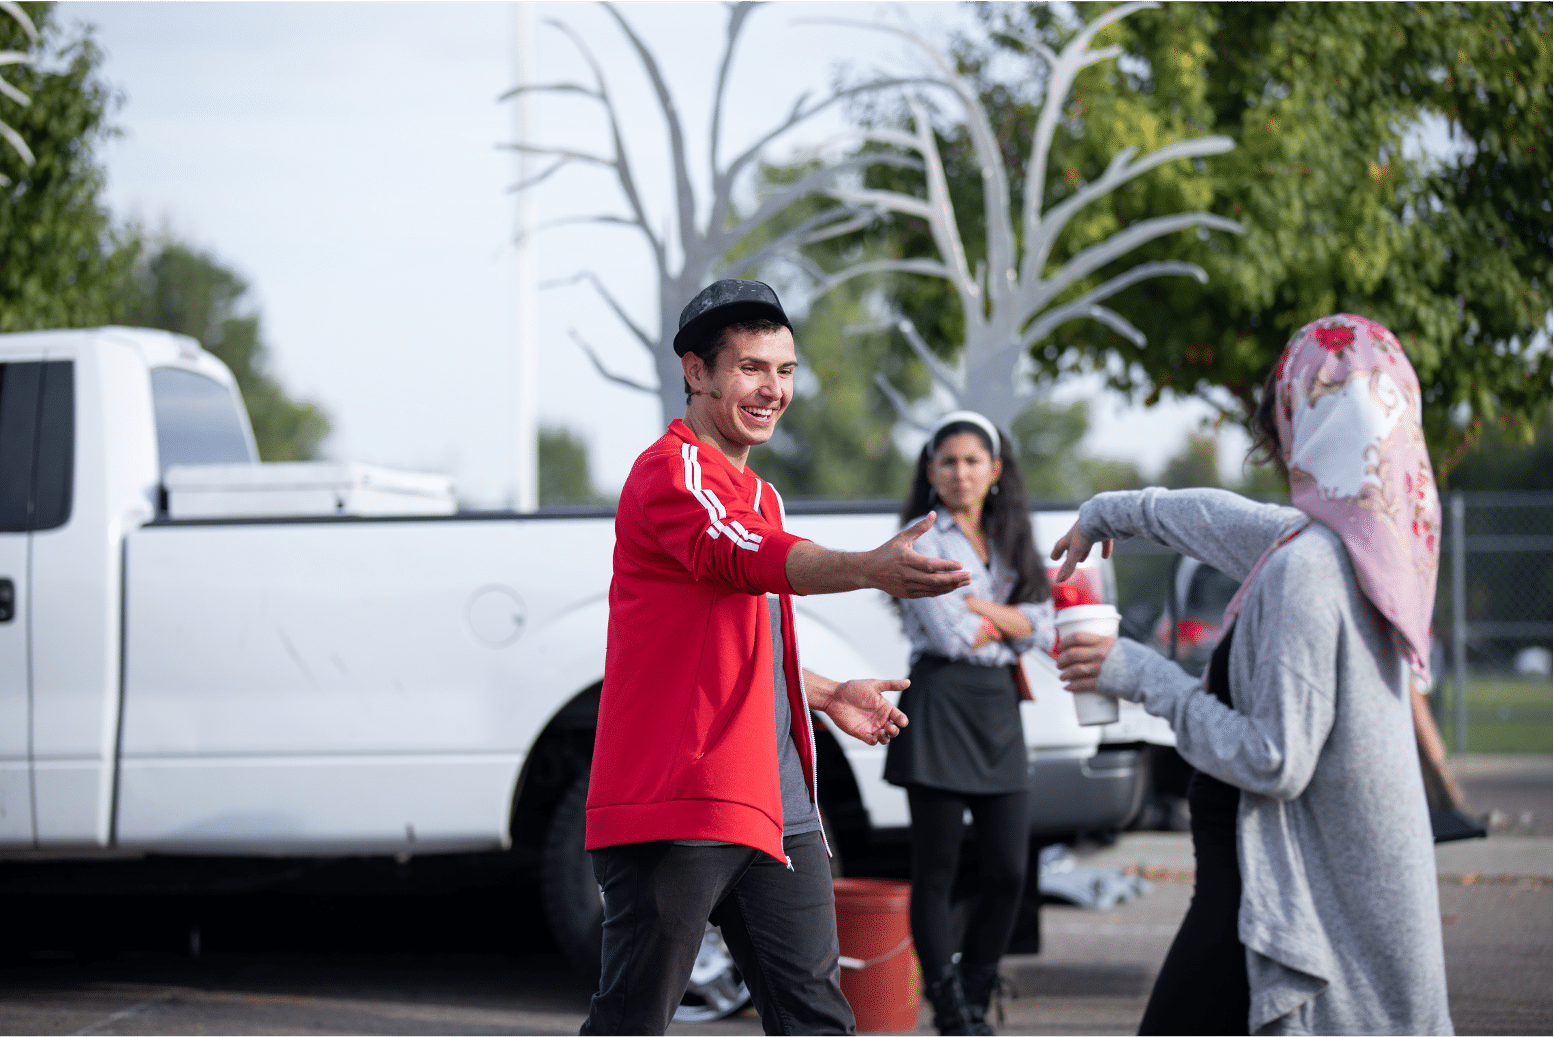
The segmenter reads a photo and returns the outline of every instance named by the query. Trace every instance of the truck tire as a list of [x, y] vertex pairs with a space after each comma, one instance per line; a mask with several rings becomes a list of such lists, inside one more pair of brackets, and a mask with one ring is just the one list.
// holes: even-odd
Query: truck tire
[[[545, 910], [554, 939], [570, 964], [580, 972], [595, 978], [600, 974], [603, 911], [601, 898], [584, 845], [589, 775], [585, 772], [572, 781], [555, 806], [542, 847], [541, 887]], [[683, 1001], [674, 1018], [683, 1022], [712, 1022], [742, 1010], [750, 1001], [749, 993], [717, 929], [709, 925]]]
[[597, 977], [600, 970], [603, 909], [601, 898], [584, 845], [589, 776], [586, 771], [572, 781], [555, 805], [542, 846], [540, 879], [545, 912], [555, 941], [570, 964], [581, 973]]

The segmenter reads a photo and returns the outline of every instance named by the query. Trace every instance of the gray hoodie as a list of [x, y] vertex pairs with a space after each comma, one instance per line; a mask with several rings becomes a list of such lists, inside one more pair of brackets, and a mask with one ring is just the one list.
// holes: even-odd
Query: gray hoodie
[[[1195, 768], [1242, 789], [1236, 834], [1243, 889], [1238, 920], [1251, 989], [1249, 1033], [1451, 1033], [1432, 836], [1413, 732], [1406, 667], [1388, 625], [1361, 591], [1342, 540], [1315, 521], [1266, 562], [1247, 593], [1230, 650], [1229, 683], [1234, 709], [1228, 709], [1177, 666], [1141, 644], [1121, 640], [1102, 666], [1099, 689], [1137, 703], [1173, 724], [1181, 755]], [[1082, 507], [1078, 524], [1090, 539], [1141, 537], [1192, 556], [1243, 582], [1267, 546], [1306, 516], [1294, 509], [1256, 503], [1224, 490], [1148, 490], [1100, 494]]]

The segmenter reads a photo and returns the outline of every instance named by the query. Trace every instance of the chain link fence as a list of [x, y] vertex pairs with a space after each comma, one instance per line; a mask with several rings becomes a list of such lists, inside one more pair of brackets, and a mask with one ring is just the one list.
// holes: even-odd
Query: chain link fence
[[1554, 643], [1554, 496], [1547, 492], [1456, 492], [1443, 498], [1443, 541], [1434, 626], [1439, 649], [1433, 670], [1439, 675], [1433, 703], [1444, 736], [1455, 752], [1549, 752], [1551, 747], [1551, 653]]

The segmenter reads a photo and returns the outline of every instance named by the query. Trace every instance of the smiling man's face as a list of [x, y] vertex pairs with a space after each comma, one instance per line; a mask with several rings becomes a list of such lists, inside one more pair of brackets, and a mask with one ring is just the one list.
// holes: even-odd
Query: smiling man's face
[[792, 333], [784, 327], [763, 331], [731, 330], [710, 372], [695, 354], [685, 355], [685, 376], [694, 393], [687, 408], [686, 422], [700, 438], [714, 444], [742, 469], [750, 448], [769, 441], [777, 421], [791, 400], [797, 359]]

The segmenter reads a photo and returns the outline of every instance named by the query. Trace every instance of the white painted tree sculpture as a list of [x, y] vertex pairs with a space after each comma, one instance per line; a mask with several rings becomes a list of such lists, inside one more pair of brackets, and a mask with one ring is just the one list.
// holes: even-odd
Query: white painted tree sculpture
[[701, 218], [682, 123], [657, 59], [613, 3], [603, 5], [629, 41], [653, 90], [667, 129], [674, 185], [669, 228], [656, 232], [623, 138], [621, 121], [598, 62], [580, 36], [564, 23], [550, 21], [574, 43], [593, 73], [593, 86], [573, 82], [523, 85], [503, 95], [505, 99], [526, 92], [581, 95], [597, 101], [604, 109], [611, 137], [609, 154], [599, 154], [523, 141], [509, 147], [555, 160], [515, 188], [527, 191], [571, 163], [611, 169], [630, 214], [598, 215], [552, 221], [539, 229], [583, 222], [635, 228], [648, 243], [658, 282], [658, 324], [650, 329], [637, 322], [596, 274], [586, 270], [555, 284], [587, 281], [653, 358], [659, 382], [656, 387], [607, 369], [593, 348], [574, 331], [570, 333], [603, 377], [619, 385], [659, 396], [666, 420], [684, 410], [681, 365], [671, 346], [682, 306], [715, 277], [745, 276], [776, 258], [795, 252], [800, 245], [859, 229], [872, 218], [845, 205], [833, 206], [797, 222], [755, 249], [735, 257], [732, 250], [802, 197], [815, 196], [843, 171], [878, 161], [878, 157], [856, 157], [818, 168], [765, 194], [750, 213], [737, 212], [734, 193], [741, 176], [754, 171], [764, 148], [802, 122], [843, 99], [864, 91], [922, 81], [918, 79], [881, 79], [836, 92], [811, 103], [808, 94], [798, 97], [785, 119], [731, 159], [720, 164], [726, 90], [736, 43], [755, 2], [730, 4], [725, 46], [719, 63], [712, 102], [709, 156], [711, 197]]
[[[1133, 283], [1164, 275], [1188, 275], [1206, 283], [1207, 274], [1194, 263], [1144, 262], [1059, 305], [1055, 301], [1072, 286], [1150, 240], [1193, 226], [1240, 233], [1236, 222], [1207, 213], [1191, 212], [1142, 220], [1077, 253], [1056, 271], [1046, 272], [1053, 245], [1070, 219], [1084, 206], [1161, 163], [1222, 153], [1234, 147], [1229, 137], [1203, 137], [1171, 144], [1134, 161], [1135, 148], [1119, 151], [1100, 177], [1043, 213], [1042, 207], [1047, 159], [1062, 110], [1076, 75], [1087, 66], [1119, 56], [1121, 47], [1090, 48], [1099, 30], [1139, 9], [1160, 6], [1152, 2], [1132, 2], [1115, 7], [1084, 26], [1057, 54], [1039, 40], [1023, 39], [1046, 63], [1049, 73], [1025, 176], [1026, 191], [1017, 235], [1008, 179], [999, 147], [975, 87], [936, 48], [906, 29], [876, 26], [906, 37], [927, 55], [939, 71], [935, 82], [950, 89], [960, 104], [982, 174], [987, 246], [987, 259], [970, 269], [929, 114], [920, 99], [908, 97], [914, 132], [871, 131], [864, 136], [918, 154], [925, 163], [927, 198], [886, 190], [835, 189], [832, 195], [850, 206], [919, 217], [927, 221], [940, 258], [887, 259], [859, 262], [827, 278], [821, 291], [864, 273], [887, 271], [939, 277], [953, 285], [965, 315], [964, 345], [954, 367], [938, 359], [909, 319], [892, 312], [890, 319], [958, 407], [980, 411], [1006, 429], [1037, 391], [1021, 366], [1030, 349], [1062, 323], [1079, 318], [1096, 319], [1141, 346], [1146, 338], [1133, 324], [1101, 303]], [[916, 424], [903, 395], [881, 374], [875, 378], [904, 420]]]
[[[39, 41], [39, 33], [21, 6], [13, 0], [0, 0], [0, 10], [7, 14], [19, 24], [35, 47]], [[5, 120], [0, 120], [0, 136], [18, 155], [27, 166], [34, 165], [35, 159], [23, 138]], [[30, 105], [30, 97], [9, 83], [0, 78], [0, 94], [21, 106]], [[0, 66], [33, 63], [33, 57], [24, 51], [14, 50], [0, 51]], [[7, 185], [12, 181], [0, 173], [0, 186]]]

